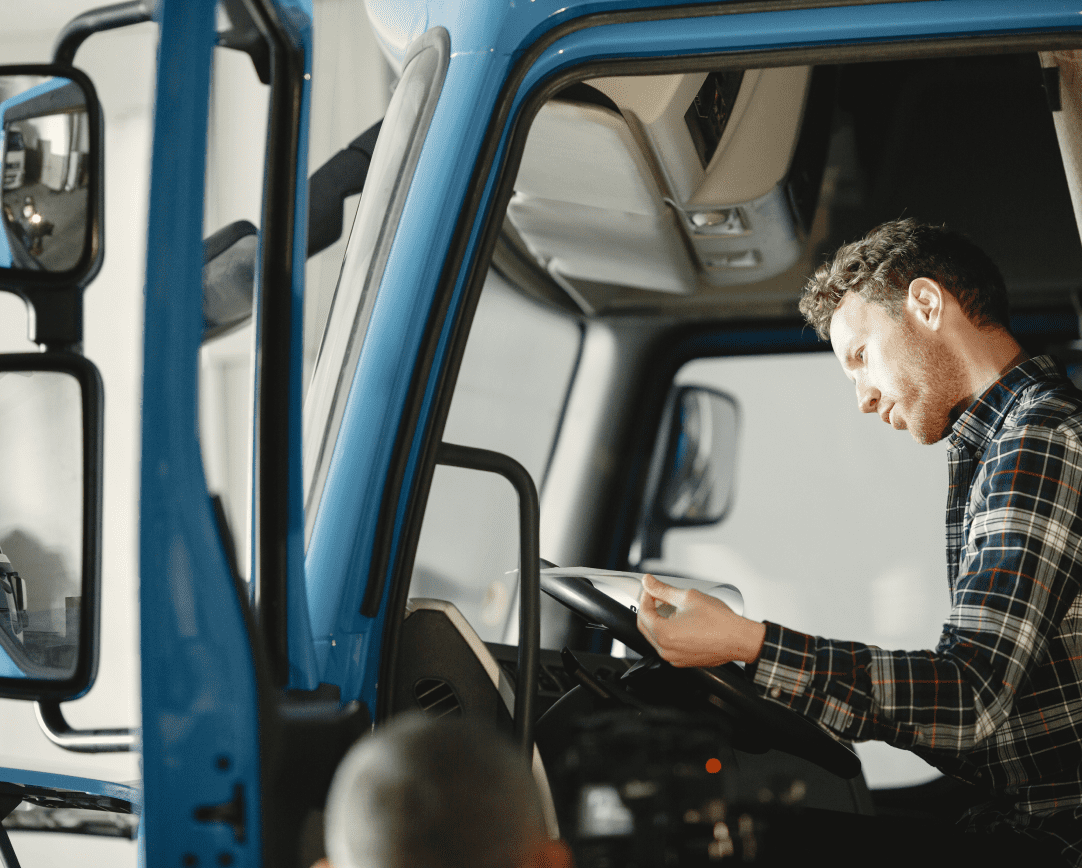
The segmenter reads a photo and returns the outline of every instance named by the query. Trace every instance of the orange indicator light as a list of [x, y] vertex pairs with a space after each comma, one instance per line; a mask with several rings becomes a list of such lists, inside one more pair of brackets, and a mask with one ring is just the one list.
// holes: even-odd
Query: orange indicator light
[[706, 771], [711, 774], [716, 774], [722, 770], [722, 764], [720, 760], [716, 758], [710, 758], [705, 764]]

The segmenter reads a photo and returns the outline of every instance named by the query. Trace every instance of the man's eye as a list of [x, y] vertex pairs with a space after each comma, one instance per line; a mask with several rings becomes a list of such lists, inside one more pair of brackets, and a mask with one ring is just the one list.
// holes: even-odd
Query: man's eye
[[864, 362], [865, 358], [865, 352], [862, 348], [857, 354], [857, 357], [860, 362]]

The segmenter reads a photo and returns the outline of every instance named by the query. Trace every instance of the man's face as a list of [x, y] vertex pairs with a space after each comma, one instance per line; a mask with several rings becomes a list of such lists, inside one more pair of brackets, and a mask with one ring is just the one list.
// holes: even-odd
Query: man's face
[[928, 444], [942, 439], [949, 431], [952, 411], [960, 391], [958, 367], [949, 351], [926, 326], [918, 321], [908, 306], [900, 319], [893, 318], [885, 307], [848, 292], [836, 309], [830, 324], [831, 345], [847, 376], [855, 383], [859, 411], [876, 414], [895, 429], [908, 429], [917, 443]]

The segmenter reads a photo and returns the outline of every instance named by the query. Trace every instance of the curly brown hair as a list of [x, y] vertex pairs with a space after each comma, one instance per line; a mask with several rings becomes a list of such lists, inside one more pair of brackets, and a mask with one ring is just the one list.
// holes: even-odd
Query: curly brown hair
[[841, 247], [831, 261], [820, 266], [805, 287], [799, 305], [800, 311], [822, 339], [828, 340], [830, 323], [837, 307], [847, 292], [853, 291], [867, 301], [882, 304], [893, 317], [900, 318], [909, 285], [918, 276], [935, 280], [957, 300], [964, 314], [979, 328], [997, 327], [1008, 328], [1008, 303], [1006, 287], [998, 268], [986, 254], [964, 236], [945, 227], [920, 223], [910, 217], [881, 224], [860, 240]]

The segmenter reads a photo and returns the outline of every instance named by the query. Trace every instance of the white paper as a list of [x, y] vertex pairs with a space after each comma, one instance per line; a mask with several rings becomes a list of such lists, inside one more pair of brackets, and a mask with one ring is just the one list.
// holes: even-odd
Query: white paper
[[[643, 573], [608, 570], [586, 567], [541, 568], [541, 576], [564, 577], [581, 577], [587, 579], [596, 588], [634, 612], [638, 611], [642, 588]], [[651, 573], [660, 581], [681, 589], [694, 589], [724, 602], [739, 615], [743, 613], [743, 599], [741, 593], [734, 585], [706, 580], [662, 575]]]

